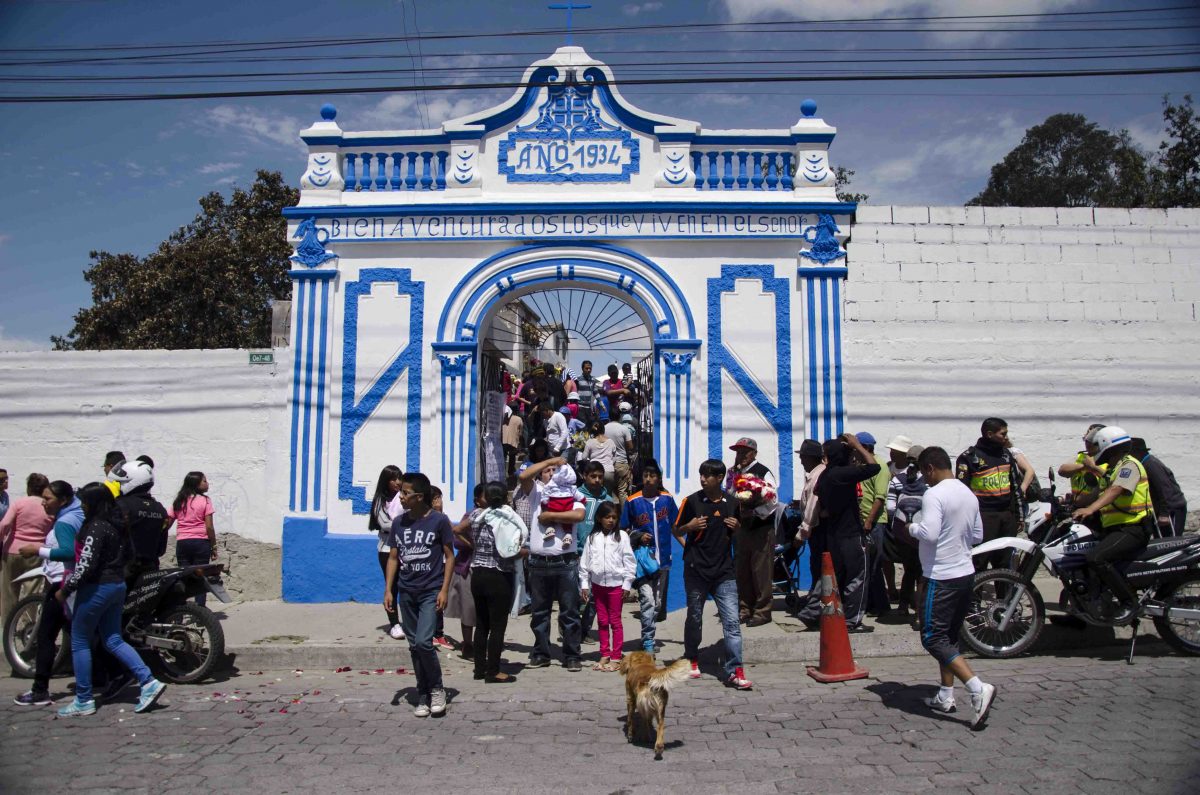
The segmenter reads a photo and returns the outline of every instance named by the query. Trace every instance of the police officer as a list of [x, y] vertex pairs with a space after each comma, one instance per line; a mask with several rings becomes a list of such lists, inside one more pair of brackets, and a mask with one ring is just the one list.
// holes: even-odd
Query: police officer
[[116, 501], [119, 514], [124, 521], [133, 552], [132, 561], [127, 570], [127, 580], [130, 585], [144, 572], [158, 570], [160, 557], [165, 553], [167, 544], [167, 510], [150, 493], [154, 483], [153, 467], [149, 462], [140, 459], [132, 462], [121, 462], [114, 467], [110, 474], [121, 486], [121, 495]]
[[[1014, 460], [1006, 446], [1008, 427], [1006, 420], [988, 417], [981, 425], [981, 435], [975, 444], [959, 455], [956, 464], [956, 478], [966, 484], [978, 499], [985, 542], [999, 538], [1016, 536], [1021, 527], [1015, 488], [1021, 483]], [[1008, 565], [1009, 554], [1006, 550], [990, 554], [985, 562], [995, 569]]]
[[1091, 424], [1082, 439], [1086, 449], [1078, 453], [1075, 459], [1060, 465], [1057, 472], [1060, 476], [1069, 478], [1074, 507], [1083, 507], [1094, 501], [1100, 493], [1099, 483], [1107, 468], [1096, 462], [1097, 448], [1094, 435], [1106, 426], [1100, 424]]
[[[1073, 518], [1081, 520], [1098, 513], [1102, 527], [1100, 541], [1086, 554], [1087, 562], [1101, 582], [1108, 586], [1121, 604], [1122, 614], [1131, 615], [1136, 599], [1134, 592], [1116, 570], [1114, 564], [1134, 557], [1147, 544], [1154, 521], [1147, 473], [1142, 465], [1131, 453], [1131, 437], [1119, 426], [1107, 426], [1094, 434], [1098, 463], [1107, 465], [1107, 472], [1101, 481], [1102, 491], [1093, 503], [1074, 511]], [[1097, 595], [1093, 600], [1092, 609], [1098, 616], [1108, 618], [1110, 604]]]

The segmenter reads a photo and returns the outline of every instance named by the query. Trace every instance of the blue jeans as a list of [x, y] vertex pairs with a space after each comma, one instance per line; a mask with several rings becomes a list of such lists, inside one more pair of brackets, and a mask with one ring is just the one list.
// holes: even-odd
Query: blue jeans
[[76, 699], [83, 702], [92, 701], [92, 644], [98, 633], [105, 649], [119, 661], [142, 685], [152, 679], [152, 674], [135, 650], [121, 638], [121, 617], [127, 588], [123, 582], [82, 585], [78, 591], [71, 629], [71, 645], [76, 684]]
[[723, 631], [725, 650], [724, 668], [728, 676], [732, 676], [742, 664], [742, 638], [740, 629], [738, 596], [736, 580], [733, 576], [719, 581], [713, 581], [698, 574], [689, 566], [684, 564], [684, 583], [687, 601], [687, 612], [684, 631], [684, 656], [691, 661], [697, 660], [702, 636], [702, 617], [706, 598], [711, 595], [716, 605]]
[[559, 610], [559, 623], [563, 638], [562, 645], [564, 661], [579, 660], [581, 636], [580, 603], [581, 599], [577, 565], [577, 555], [572, 554], [568, 558], [538, 555], [531, 555], [528, 559], [528, 587], [532, 602], [531, 627], [535, 638], [530, 660], [550, 659], [549, 635], [551, 623], [550, 619], [553, 603], [557, 599]]
[[651, 654], [655, 653], [655, 641], [657, 610], [656, 593], [658, 581], [665, 570], [660, 570], [652, 575], [637, 579], [633, 584], [638, 594], [641, 629], [641, 635], [643, 650]]
[[442, 673], [437, 652], [432, 643], [437, 623], [436, 601], [438, 590], [410, 592], [400, 590], [396, 595], [397, 604], [410, 651], [419, 694], [423, 696], [443, 687]]

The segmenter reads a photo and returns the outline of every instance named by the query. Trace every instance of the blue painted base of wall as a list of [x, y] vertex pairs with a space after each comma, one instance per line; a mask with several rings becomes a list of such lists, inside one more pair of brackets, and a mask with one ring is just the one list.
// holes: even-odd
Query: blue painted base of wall
[[377, 554], [377, 537], [373, 534], [329, 534], [325, 518], [285, 517], [283, 524], [282, 559], [282, 593], [284, 601], [300, 603], [321, 603], [353, 601], [373, 604], [382, 603], [384, 579], [380, 571]]
[[[282, 567], [282, 593], [284, 601], [298, 603], [326, 603], [351, 601], [374, 604], [382, 602], [383, 584], [376, 553], [377, 539], [373, 534], [329, 534], [326, 518], [286, 517], [283, 524]], [[674, 540], [672, 569], [667, 594], [668, 612], [686, 608], [686, 597], [683, 581], [682, 546]], [[800, 557], [801, 589], [805, 593], [811, 586], [808, 561], [809, 555], [807, 546]]]

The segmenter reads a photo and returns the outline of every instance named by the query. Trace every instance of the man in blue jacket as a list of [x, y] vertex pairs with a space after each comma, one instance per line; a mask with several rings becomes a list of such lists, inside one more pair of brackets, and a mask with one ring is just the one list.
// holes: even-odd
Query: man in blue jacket
[[631, 496], [623, 508], [620, 526], [632, 535], [639, 532], [650, 535], [649, 543], [653, 546], [655, 558], [659, 565], [659, 573], [655, 586], [656, 622], [666, 620], [666, 596], [672, 559], [673, 529], [677, 518], [679, 509], [673, 496], [662, 488], [662, 472], [655, 459], [647, 459], [642, 468], [642, 489]]

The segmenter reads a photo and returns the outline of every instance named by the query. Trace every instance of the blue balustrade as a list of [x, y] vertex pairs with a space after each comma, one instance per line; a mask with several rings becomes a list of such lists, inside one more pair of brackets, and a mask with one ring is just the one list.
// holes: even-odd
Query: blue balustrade
[[792, 171], [796, 156], [790, 151], [732, 151], [692, 150], [690, 154], [692, 169], [695, 175], [695, 189], [704, 191], [719, 190], [747, 190], [792, 191], [794, 186]]
[[445, 191], [449, 150], [435, 151], [381, 152], [349, 152], [344, 155], [345, 190], [381, 192], [396, 191]]

